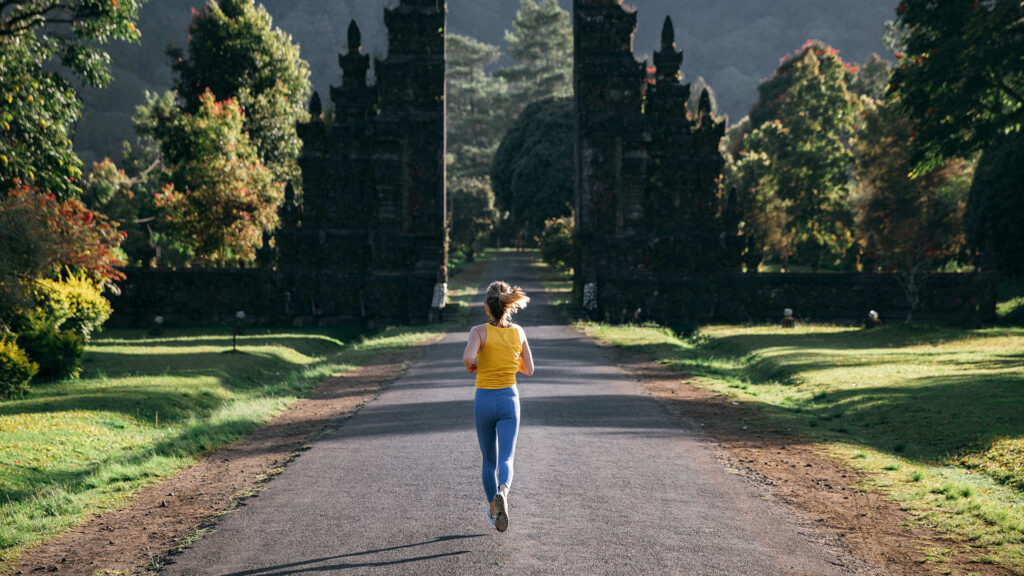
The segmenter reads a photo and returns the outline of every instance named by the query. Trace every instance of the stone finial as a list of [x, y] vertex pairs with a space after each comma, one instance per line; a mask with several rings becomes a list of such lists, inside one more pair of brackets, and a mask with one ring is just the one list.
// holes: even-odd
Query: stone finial
[[701, 93], [698, 106], [698, 111], [701, 118], [711, 118], [712, 112], [710, 94], [706, 86]]
[[319, 118], [323, 112], [323, 108], [321, 99], [317, 91], [314, 91], [310, 100], [308, 111], [313, 119]]
[[661, 45], [662, 50], [675, 49], [675, 33], [673, 23], [671, 17], [667, 15], [664, 21], [662, 32]]
[[676, 50], [674, 27], [670, 16], [666, 16], [663, 27], [661, 49], [655, 53], [653, 58], [656, 70], [656, 78], [659, 83], [677, 83], [681, 81], [680, 67], [683, 61], [683, 52]]
[[358, 53], [361, 49], [361, 32], [356, 21], [353, 19], [350, 23], [348, 30], [348, 49], [350, 53]]
[[[343, 87], [354, 87], [361, 88], [367, 85], [367, 72], [370, 66], [370, 59], [368, 55], [362, 54], [361, 37], [361, 32], [354, 18], [350, 23], [348, 31], [348, 47], [347, 54], [338, 54], [338, 63], [342, 70]], [[332, 87], [331, 97], [335, 104], [340, 104]]]

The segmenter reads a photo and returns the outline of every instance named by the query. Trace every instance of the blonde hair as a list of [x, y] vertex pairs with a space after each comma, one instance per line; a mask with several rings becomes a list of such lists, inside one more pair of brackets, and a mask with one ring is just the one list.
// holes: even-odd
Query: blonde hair
[[520, 287], [510, 285], [503, 281], [495, 281], [488, 286], [485, 299], [485, 306], [492, 320], [500, 325], [509, 323], [511, 315], [526, 307], [530, 299]]

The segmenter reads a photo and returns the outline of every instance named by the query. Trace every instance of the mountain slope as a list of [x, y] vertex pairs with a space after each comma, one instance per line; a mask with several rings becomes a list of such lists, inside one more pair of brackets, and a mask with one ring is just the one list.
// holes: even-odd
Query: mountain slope
[[[629, 3], [640, 12], [634, 47], [638, 57], [648, 57], [658, 48], [663, 17], [670, 14], [676, 27], [677, 44], [686, 53], [682, 71], [689, 80], [703, 75], [715, 91], [720, 109], [734, 121], [745, 115], [755, 99], [757, 82], [771, 74], [781, 56], [800, 47], [809, 38], [819, 39], [838, 48], [845, 59], [859, 64], [873, 52], [884, 53], [881, 39], [885, 21], [893, 18], [894, 0], [707, 0], [687, 3], [679, 0], [634, 0]], [[84, 90], [86, 107], [76, 135], [76, 147], [87, 163], [118, 152], [122, 140], [133, 138], [130, 118], [135, 106], [144, 100], [144, 91], [162, 91], [170, 88], [172, 79], [165, 50], [169, 44], [184, 45], [192, 9], [206, 5], [204, 0], [151, 0], [142, 10], [139, 25], [143, 35], [141, 44], [119, 44], [109, 47], [114, 63], [115, 81], [107, 90]], [[382, 8], [398, 0], [262, 0], [278, 26], [289, 33], [301, 45], [303, 57], [310, 63], [314, 88], [326, 95], [330, 83], [338, 84], [337, 52], [344, 50], [347, 25], [353, 17], [361, 24], [366, 52], [381, 57], [386, 53]], [[449, 31], [475, 37], [486, 42], [504, 46], [503, 35], [519, 5], [514, 0], [448, 0]], [[566, 8], [571, 10], [571, 0], [558, 0]]]

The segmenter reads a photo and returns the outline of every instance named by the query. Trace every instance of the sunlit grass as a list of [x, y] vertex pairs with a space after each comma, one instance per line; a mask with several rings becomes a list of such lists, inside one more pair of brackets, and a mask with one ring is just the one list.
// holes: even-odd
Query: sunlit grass
[[390, 329], [364, 340], [354, 331], [255, 331], [238, 338], [238, 353], [231, 353], [231, 336], [204, 330], [177, 331], [156, 339], [133, 331], [115, 331], [94, 341], [88, 348], [84, 374], [80, 380], [37, 386], [25, 398], [0, 404], [0, 553], [9, 562], [22, 547], [58, 533], [91, 514], [119, 506], [137, 489], [171, 475], [208, 451], [244, 437], [328, 377], [354, 369], [383, 352], [400, 349], [438, 336], [444, 329], [440, 326]]
[[[612, 326], [586, 322], [579, 327], [597, 339], [647, 353], [662, 364], [695, 378], [698, 383], [758, 409], [763, 426], [782, 426], [813, 440], [867, 474], [866, 488], [884, 491], [923, 523], [943, 531], [955, 540], [986, 548], [986, 559], [1021, 572], [1024, 565], [1024, 398], [1024, 329], [1004, 327], [968, 330], [953, 327], [892, 325], [872, 330], [838, 326], [804, 326], [789, 330], [773, 326], [714, 326], [701, 328], [699, 338], [684, 338], [657, 326]], [[929, 554], [929, 562], [939, 562], [944, 554]]]
[[9, 572], [24, 547], [57, 534], [94, 514], [123, 505], [136, 490], [174, 474], [211, 450], [240, 439], [282, 411], [327, 378], [361, 367], [378, 355], [439, 337], [445, 330], [463, 324], [485, 268], [494, 256], [487, 250], [452, 274], [450, 300], [462, 304], [460, 313], [446, 325], [392, 328], [366, 338], [355, 329], [249, 330], [237, 338], [237, 353], [233, 353], [230, 329], [180, 329], [156, 337], [134, 330], [107, 331], [88, 346], [82, 379], [35, 386], [30, 394], [19, 400], [0, 403], [0, 573]]

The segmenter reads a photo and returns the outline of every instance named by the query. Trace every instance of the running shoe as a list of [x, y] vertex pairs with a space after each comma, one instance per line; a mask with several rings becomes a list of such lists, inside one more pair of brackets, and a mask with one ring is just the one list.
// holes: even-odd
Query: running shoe
[[495, 523], [496, 517], [492, 515], [491, 515], [489, 509], [485, 511], [485, 515], [489, 523], [492, 528], [495, 528]]
[[507, 494], [507, 487], [503, 490], [499, 490], [495, 497], [494, 502], [497, 509], [497, 514], [495, 520], [495, 527], [499, 532], [503, 532], [507, 530], [509, 520]]

